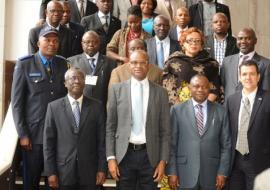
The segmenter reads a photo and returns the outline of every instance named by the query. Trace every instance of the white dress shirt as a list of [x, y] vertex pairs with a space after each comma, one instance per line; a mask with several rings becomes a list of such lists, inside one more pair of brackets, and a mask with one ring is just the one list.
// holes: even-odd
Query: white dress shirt
[[164, 39], [163, 40], [159, 40], [157, 36], [155, 36], [156, 42], [157, 51], [160, 45], [160, 43], [161, 41], [163, 45], [164, 55], [164, 62], [167, 61], [168, 58], [170, 54], [170, 38], [168, 36]]
[[74, 110], [76, 105], [75, 102], [76, 101], [80, 102], [79, 103], [79, 107], [81, 112], [83, 98], [83, 94], [81, 97], [76, 100], [68, 94], [67, 97], [68, 95], [68, 100], [69, 100], [72, 110]]
[[[143, 123], [143, 128], [139, 134], [134, 134], [131, 129], [130, 141], [129, 139], [130, 143], [137, 144], [142, 144], [146, 143], [145, 126], [146, 122], [147, 110], [148, 106], [149, 92], [149, 82], [147, 78], [141, 81], [136, 80], [134, 77], [131, 77], [131, 100], [133, 97], [134, 93], [134, 89], [140, 82], [143, 86]], [[130, 105], [133, 106], [135, 105]], [[133, 102], [132, 100], [131, 102]]]
[[106, 22], [105, 16], [108, 16], [107, 20], [108, 26], [110, 23], [110, 18], [111, 16], [109, 12], [107, 15], [106, 15], [100, 11], [98, 11], [98, 16], [103, 26]]
[[207, 98], [204, 102], [200, 103], [196, 102], [192, 97], [192, 101], [195, 112], [195, 116], [197, 114], [198, 110], [198, 108], [196, 107], [198, 104], [202, 105], [203, 117], [203, 121], [204, 127], [205, 127], [207, 119]]
[[183, 32], [187, 30], [188, 30], [188, 26], [187, 25], [184, 29], [180, 28], [177, 24], [176, 28], [177, 32], [177, 36], [178, 42], [181, 36], [181, 32]]

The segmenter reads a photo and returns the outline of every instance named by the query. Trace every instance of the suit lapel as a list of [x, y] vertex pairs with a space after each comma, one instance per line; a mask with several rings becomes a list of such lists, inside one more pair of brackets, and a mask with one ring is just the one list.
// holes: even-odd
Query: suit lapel
[[238, 72], [239, 58], [239, 54], [236, 54], [233, 59], [231, 64], [232, 70], [235, 74], [231, 75], [233, 77], [232, 80], [235, 84], [235, 86], [237, 86], [239, 82], [238, 81]]
[[[126, 96], [124, 97], [128, 98], [127, 103], [128, 101], [128, 105], [132, 105], [131, 96], [131, 81], [130, 79], [128, 80], [124, 83], [127, 87], [123, 89], [125, 89], [126, 90], [126, 94], [125, 92]], [[132, 106], [129, 106], [129, 113], [126, 114], [129, 114], [129, 119], [131, 124], [132, 123]], [[130, 131], [131, 129], [131, 125], [130, 126]]]
[[213, 104], [208, 101], [207, 102], [207, 119], [206, 124], [204, 128], [204, 132], [202, 136], [206, 133], [210, 126], [212, 126], [214, 123], [214, 118], [215, 120], [214, 115], [214, 108]]
[[82, 131], [82, 128], [85, 126], [84, 123], [89, 113], [91, 108], [90, 107], [90, 103], [86, 97], [83, 97], [83, 99], [80, 118], [79, 130]]
[[152, 108], [154, 107], [153, 105], [153, 101], [151, 101], [155, 99], [154, 95], [155, 97], [155, 89], [149, 80], [149, 93], [148, 104], [146, 116], [146, 128], [148, 125], [148, 119], [149, 117], [147, 116], [150, 116]]
[[90, 64], [85, 54], [83, 52], [81, 55], [81, 60], [83, 68], [82, 68], [86, 74], [91, 74], [92, 68], [91, 69]]
[[104, 60], [101, 54], [99, 54], [96, 67], [94, 74], [95, 74], [99, 73], [99, 71], [102, 67], [104, 63]]
[[72, 130], [74, 130], [76, 127], [75, 119], [73, 114], [71, 106], [69, 100], [67, 96], [65, 96], [65, 98], [63, 100], [63, 105], [65, 114], [67, 115], [67, 119], [71, 121], [68, 123], [71, 123]]
[[249, 131], [250, 129], [253, 125], [251, 124], [253, 123], [258, 110], [261, 105], [262, 101], [263, 101], [263, 97], [262, 95], [263, 91], [258, 91], [254, 101], [253, 107], [250, 118], [249, 125]]
[[151, 40], [152, 45], [153, 49], [152, 47], [153, 53], [152, 51], [153, 60], [155, 60], [154, 64], [157, 64], [157, 53], [156, 49], [157, 51], [156, 40], [154, 36]]
[[242, 94], [241, 90], [240, 92], [238, 92], [235, 98], [234, 100], [233, 98], [232, 105], [234, 108], [232, 112], [235, 113], [235, 119], [231, 121], [234, 121], [235, 122], [233, 126], [235, 126], [235, 128], [231, 130], [233, 130], [237, 133], [235, 133], [237, 138], [238, 129], [239, 117], [240, 112], [239, 114], [240, 109]]
[[98, 15], [98, 13], [95, 13], [95, 18], [97, 26], [94, 27], [96, 28], [100, 28], [100, 29], [104, 31], [102, 32], [105, 32], [102, 25], [101, 21]]
[[187, 104], [188, 104], [187, 114], [187, 118], [190, 119], [191, 125], [193, 130], [197, 135], [199, 137], [200, 139], [200, 137], [197, 126], [196, 122], [196, 118], [193, 104], [192, 100], [190, 100], [192, 99], [188, 100]]

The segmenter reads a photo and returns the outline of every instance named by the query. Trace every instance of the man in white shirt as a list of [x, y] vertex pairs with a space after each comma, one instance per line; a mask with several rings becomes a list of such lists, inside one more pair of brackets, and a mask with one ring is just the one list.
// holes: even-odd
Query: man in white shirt
[[137, 50], [132, 53], [128, 64], [132, 75], [131, 79], [124, 82], [113, 85], [109, 90], [107, 109], [106, 144], [106, 153], [110, 174], [117, 182], [117, 186], [119, 190], [133, 190], [136, 186], [141, 190], [150, 190], [157, 189], [157, 183], [162, 178], [169, 155], [170, 134], [169, 119], [169, 109], [167, 92], [161, 87], [148, 80], [147, 75], [149, 67], [148, 54], [142, 50]]

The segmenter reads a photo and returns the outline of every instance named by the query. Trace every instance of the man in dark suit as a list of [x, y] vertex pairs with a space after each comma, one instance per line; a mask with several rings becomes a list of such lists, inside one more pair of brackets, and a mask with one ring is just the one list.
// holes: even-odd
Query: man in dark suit
[[[229, 23], [231, 23], [230, 12], [229, 7], [223, 4], [219, 3], [215, 0], [202, 0], [204, 1], [199, 1], [198, 3], [191, 6], [190, 5], [189, 12], [190, 16], [191, 20], [190, 19], [189, 27], [196, 27], [203, 31], [205, 36], [207, 36], [211, 34], [211, 24], [212, 18], [214, 14], [220, 12], [224, 13], [227, 17], [229, 21]], [[228, 31], [230, 35], [232, 34], [231, 27], [231, 25], [228, 30]]]
[[63, 8], [60, 2], [56, 1], [51, 1], [47, 4], [46, 15], [46, 23], [43, 24], [39, 26], [32, 28], [29, 33], [28, 46], [28, 50], [29, 54], [33, 54], [37, 52], [38, 50], [38, 46], [37, 44], [39, 37], [40, 30], [47, 27], [48, 28], [52, 28], [58, 30], [59, 42], [60, 43], [57, 54], [58, 54], [64, 57], [69, 57], [73, 55], [72, 52], [73, 46], [72, 48], [74, 38], [73, 33], [71, 30], [59, 24], [62, 18], [63, 12]]
[[[80, 11], [81, 5], [79, 1], [78, 2], [75, 0], [67, 0], [71, 5], [71, 13], [72, 11], [71, 18], [71, 22], [73, 22], [79, 24], [80, 24], [81, 18], [84, 16], [90, 15], [95, 13], [98, 10], [95, 4], [95, 3], [92, 2], [88, 0], [83, 1], [83, 5], [84, 15], [81, 17]], [[51, 0], [43, 0], [41, 1], [40, 10], [40, 22], [44, 22], [46, 18], [46, 14], [45, 13], [47, 5]]]
[[68, 58], [72, 66], [77, 67], [83, 70], [86, 74], [86, 83], [84, 91], [84, 95], [88, 97], [93, 97], [103, 102], [104, 110], [107, 102], [108, 86], [112, 70], [117, 66], [116, 62], [103, 55], [99, 52], [100, 46], [100, 40], [99, 36], [96, 32], [92, 31], [87, 31], [84, 35], [82, 39], [82, 45], [84, 53]]
[[105, 181], [106, 164], [105, 149], [105, 122], [104, 111], [101, 103], [94, 99], [83, 96], [83, 92], [85, 80], [85, 75], [83, 71], [77, 68], [70, 68], [65, 75], [65, 85], [68, 90], [68, 95], [53, 102], [49, 103], [46, 115], [44, 130], [44, 170], [46, 175], [48, 175], [48, 182], [50, 187], [54, 189], [58, 188], [61, 190], [98, 190], [97, 185], [102, 185]]
[[212, 25], [213, 35], [210, 35], [206, 37], [205, 49], [209, 52], [210, 56], [218, 61], [220, 66], [221, 67], [224, 57], [235, 54], [239, 53], [239, 50], [236, 44], [236, 39], [228, 33], [228, 31], [230, 24], [227, 17], [224, 13], [219, 13], [214, 14], [212, 21]]
[[207, 100], [210, 88], [208, 79], [202, 75], [196, 75], [191, 79], [189, 87], [192, 98], [182, 104], [176, 105], [171, 108], [171, 115], [172, 137], [170, 160], [168, 166], [169, 184], [174, 190], [180, 186], [180, 189], [197, 190], [220, 190], [222, 189], [229, 174], [231, 153], [231, 139], [227, 114], [225, 109], [222, 106]]
[[169, 109], [167, 92], [162, 87], [151, 82], [146, 78], [149, 67], [148, 56], [146, 52], [141, 50], [137, 50], [130, 55], [129, 65], [132, 76], [130, 80], [120, 83], [114, 85], [110, 88], [108, 100], [106, 135], [106, 152], [109, 170], [112, 176], [117, 182], [117, 186], [119, 190], [134, 190], [136, 186], [141, 190], [150, 190], [157, 189], [157, 182], [160, 181], [164, 173], [165, 167], [169, 157], [170, 134], [169, 119]]
[[169, 32], [169, 37], [172, 39], [180, 42], [180, 38], [182, 33], [188, 29], [188, 25], [190, 21], [190, 18], [188, 9], [185, 7], [181, 7], [177, 9], [176, 14], [174, 18], [174, 23], [175, 21], [176, 25], [172, 26]]
[[84, 17], [81, 21], [81, 25], [83, 26], [85, 31], [93, 30], [99, 34], [101, 39], [101, 46], [100, 52], [105, 55], [106, 53], [106, 47], [107, 45], [110, 41], [115, 32], [121, 28], [121, 21], [110, 13], [113, 5], [113, 1], [111, 0], [97, 0], [96, 4], [98, 8], [98, 12], [94, 14]]
[[227, 108], [229, 117], [229, 121], [232, 135], [232, 170], [230, 178], [230, 190], [253, 190], [254, 179], [257, 174], [270, 167], [270, 137], [269, 139], [270, 131], [270, 93], [263, 90], [258, 86], [260, 79], [260, 72], [257, 63], [251, 59], [242, 63], [239, 68], [239, 79], [243, 87], [242, 91], [237, 92], [228, 98], [227, 103]]
[[258, 86], [265, 90], [270, 90], [270, 60], [260, 55], [255, 52], [255, 46], [257, 42], [257, 38], [255, 33], [252, 28], [244, 28], [238, 33], [237, 40], [237, 45], [241, 53], [229, 56], [224, 58], [220, 72], [221, 74], [221, 81], [224, 88], [225, 100], [231, 95], [238, 91], [242, 89], [242, 86], [238, 79], [238, 68], [241, 63], [245, 60], [254, 60], [257, 64], [259, 68], [260, 74], [260, 80]]
[[72, 48], [73, 46], [72, 53], [74, 55], [75, 55], [79, 54], [83, 52], [81, 44], [82, 37], [84, 33], [84, 29], [81, 25], [70, 21], [71, 15], [71, 10], [70, 5], [68, 1], [63, 1], [62, 3], [61, 1], [63, 8], [63, 15], [60, 24], [64, 26], [65, 26], [73, 31], [73, 34], [74, 38]]
[[147, 45], [147, 50], [149, 57], [149, 62], [155, 64], [160, 68], [163, 69], [165, 61], [168, 59], [169, 55], [176, 51], [180, 50], [180, 47], [178, 41], [173, 40], [168, 36], [170, 28], [169, 21], [167, 18], [161, 15], [159, 15], [155, 17], [154, 22], [154, 26], [155, 36], [149, 39], [145, 40]]
[[15, 125], [18, 133], [20, 145], [23, 151], [24, 176], [24, 185], [26, 190], [39, 189], [39, 182], [41, 173], [43, 169], [43, 154], [42, 150], [43, 144], [43, 131], [45, 116], [47, 105], [50, 102], [61, 97], [65, 96], [66, 92], [64, 85], [64, 74], [67, 69], [67, 61], [57, 56], [55, 56], [59, 47], [58, 34], [56, 30], [45, 28], [41, 30], [38, 43], [39, 50], [36, 54], [21, 58], [17, 61], [14, 72], [11, 95], [12, 108]]

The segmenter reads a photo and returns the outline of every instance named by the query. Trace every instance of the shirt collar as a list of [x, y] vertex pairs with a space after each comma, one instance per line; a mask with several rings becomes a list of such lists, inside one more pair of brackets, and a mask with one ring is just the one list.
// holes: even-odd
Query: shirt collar
[[58, 32], [60, 29], [60, 24], [56, 27], [52, 26], [49, 22], [47, 18], [46, 21], [49, 26], [50, 27], [57, 30]]
[[104, 16], [108, 16], [109, 19], [110, 17], [110, 11], [109, 13], [105, 15], [103, 12], [99, 11], [98, 12], [98, 17], [100, 18], [104, 18]]
[[170, 40], [168, 36], [162, 40], [159, 40], [157, 36], [155, 36], [155, 37], [157, 44], [161, 42], [165, 43], [169, 43]]
[[143, 84], [143, 86], [150, 84], [149, 83], [147, 76], [145, 79], [144, 79], [140, 81], [139, 81], [132, 76], [131, 79], [131, 85], [134, 85], [139, 83]]
[[239, 54], [240, 59], [242, 56], [248, 56], [248, 59], [252, 59], [255, 54], [255, 51], [253, 51], [247, 54], [243, 54], [241, 51]]
[[99, 52], [98, 52], [93, 56], [92, 57], [85, 53], [83, 54], [85, 54], [87, 59], [91, 59], [94, 58], [95, 59], [94, 63], [96, 64], [97, 59], [98, 61]]
[[51, 59], [47, 59], [42, 53], [41, 51], [38, 51], [39, 56], [41, 60], [41, 62], [43, 65], [47, 65], [47, 61], [51, 62], [51, 64], [53, 60], [53, 56]]
[[192, 99], [193, 107], [197, 106], [199, 104], [203, 106], [203, 108], [206, 108], [207, 104], [207, 98], [205, 101], [201, 103], [196, 102], [192, 97]]
[[245, 99], [247, 97], [248, 98], [250, 102], [254, 102], [254, 100], [256, 96], [258, 88], [257, 87], [254, 91], [247, 95], [244, 94], [243, 89], [242, 92], [242, 99]]
[[78, 101], [80, 106], [80, 109], [82, 104], [83, 99], [83, 95], [80, 96], [82, 97], [80, 97], [76, 100], [71, 96], [69, 95], [71, 94], [66, 95], [68, 96], [69, 101], [72, 106], [74, 101]]
[[219, 40], [221, 39], [217, 39], [215, 33], [212, 35], [214, 36], [214, 40], [218, 41], [219, 42], [223, 42], [227, 39], [228, 35], [228, 32], [226, 35], [223, 39]]
[[187, 25], [184, 29], [180, 28], [178, 25], [176, 26], [177, 32], [178, 34], [179, 32], [188, 30], [188, 26]]

